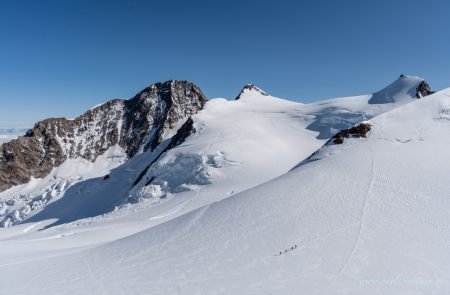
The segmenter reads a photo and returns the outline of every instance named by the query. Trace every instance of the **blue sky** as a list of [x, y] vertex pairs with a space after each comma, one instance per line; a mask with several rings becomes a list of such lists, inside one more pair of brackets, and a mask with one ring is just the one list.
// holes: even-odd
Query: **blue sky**
[[125, 1], [45, 0], [37, 1], [5, 0], [0, 2], [0, 127], [31, 126], [36, 120], [48, 117], [74, 117], [96, 104], [112, 98], [130, 97], [146, 86], [158, 81], [173, 79], [189, 80], [199, 85], [208, 97], [234, 97], [246, 83], [254, 83], [275, 96], [307, 102], [324, 98], [362, 94], [378, 90], [395, 79], [402, 73], [423, 76], [435, 90], [450, 86], [450, 16], [450, 2], [444, 0], [422, 1], [385, 0], [295, 1], [285, 0], [269, 1], [221, 0]]

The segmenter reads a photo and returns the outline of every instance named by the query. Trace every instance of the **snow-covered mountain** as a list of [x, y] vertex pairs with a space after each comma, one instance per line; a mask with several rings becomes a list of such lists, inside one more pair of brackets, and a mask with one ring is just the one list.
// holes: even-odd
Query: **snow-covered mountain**
[[[190, 205], [179, 213], [186, 212], [265, 182], [286, 172], [320, 147], [327, 139], [340, 130], [414, 100], [423, 82], [422, 78], [402, 76], [384, 89], [372, 95], [334, 99], [311, 104], [296, 103], [273, 97], [253, 85], [246, 85], [235, 100], [215, 99], [208, 102], [198, 87], [185, 81], [171, 81], [155, 84], [145, 89], [129, 100], [113, 100], [92, 109], [75, 120], [51, 119], [40, 122], [23, 137], [3, 145], [3, 154], [0, 158], [0, 188], [10, 188], [1, 193], [0, 225], [6, 226], [23, 221], [38, 213], [32, 220], [57, 217], [59, 223], [105, 214], [125, 205], [147, 199], [146, 206], [167, 203], [176, 194], [176, 204], [181, 200]], [[372, 103], [373, 98], [394, 96], [393, 101]]]
[[113, 100], [93, 108], [81, 116], [73, 120], [62, 118], [54, 118], [39, 122], [22, 137], [7, 143], [3, 144], [0, 156], [0, 190], [4, 190], [16, 185], [29, 182], [31, 177], [40, 178], [47, 176], [53, 168], [58, 167], [69, 159], [84, 159], [92, 162], [112, 148], [123, 149], [123, 155], [131, 157], [140, 151], [153, 150], [161, 143], [172, 136], [185, 121], [203, 107], [206, 98], [197, 86], [185, 81], [170, 81], [163, 83], [157, 83], [145, 89], [129, 100]]
[[[16, 225], [0, 230], [0, 267], [5, 269], [8, 279], [0, 279], [0, 291], [24, 295], [29, 290], [47, 294], [290, 294], [301, 292], [307, 294], [442, 294], [450, 290], [450, 285], [446, 280], [449, 241], [447, 205], [448, 145], [450, 89], [433, 94], [422, 78], [402, 76], [376, 94], [326, 100], [310, 104], [296, 103], [275, 98], [253, 85], [246, 85], [235, 100], [216, 99], [200, 104], [150, 150], [143, 139], [133, 154], [123, 153], [127, 146], [112, 145], [94, 159], [81, 156], [69, 157], [42, 179], [32, 178], [31, 182], [14, 186], [0, 193], [3, 226]], [[331, 136], [362, 122], [364, 127], [355, 128]]]

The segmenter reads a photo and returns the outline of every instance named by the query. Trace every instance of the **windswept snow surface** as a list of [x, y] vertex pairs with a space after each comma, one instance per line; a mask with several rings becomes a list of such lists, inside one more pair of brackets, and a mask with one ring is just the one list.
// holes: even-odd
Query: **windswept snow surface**
[[[450, 261], [450, 219], [448, 214], [450, 190], [448, 184], [450, 149], [450, 88], [420, 100], [413, 100], [406, 88], [400, 88], [408, 96], [384, 104], [370, 103], [371, 95], [325, 101], [308, 105], [296, 104], [249, 91], [237, 101], [213, 100], [194, 118], [196, 132], [181, 145], [160, 157], [135, 188], [132, 183], [147, 164], [155, 160], [155, 154], [142, 154], [110, 172], [110, 179], [99, 178], [78, 184], [26, 223], [0, 230], [0, 294], [256, 294], [445, 294], [450, 292], [448, 277]], [[323, 144], [334, 127], [347, 126], [375, 117], [368, 138], [350, 138], [340, 145], [326, 144], [308, 160], [304, 159]], [[138, 196], [145, 200], [135, 204], [121, 204], [111, 213], [103, 210], [124, 198]], [[53, 217], [59, 219], [59, 226], [50, 226]]]

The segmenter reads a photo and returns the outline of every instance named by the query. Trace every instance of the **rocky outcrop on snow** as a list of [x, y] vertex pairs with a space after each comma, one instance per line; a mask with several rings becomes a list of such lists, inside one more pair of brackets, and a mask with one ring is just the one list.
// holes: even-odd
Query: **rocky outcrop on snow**
[[[291, 170], [293, 170], [305, 164], [319, 160], [323, 158], [323, 150], [328, 148], [331, 145], [338, 145], [344, 143], [345, 139], [350, 138], [366, 138], [369, 132], [372, 128], [371, 123], [363, 122], [352, 127], [340, 131], [329, 139], [321, 148], [317, 150], [298, 164]], [[329, 154], [330, 155], [333, 153]]]
[[373, 94], [370, 100], [369, 99], [369, 104], [403, 104], [411, 101], [415, 99], [432, 93], [428, 84], [421, 77], [413, 76], [401, 75], [398, 79], [383, 89]]
[[242, 98], [242, 95], [248, 92], [256, 92], [256, 93], [261, 95], [268, 96], [268, 94], [256, 86], [252, 84], [248, 84], [243, 87], [243, 88], [240, 92], [238, 96], [234, 99], [237, 100], [238, 100]]
[[367, 133], [371, 130], [371, 125], [368, 123], [361, 123], [361, 124], [339, 132], [334, 136], [333, 137], [333, 142], [336, 144], [341, 144], [343, 143], [345, 138], [349, 138], [350, 137], [354, 138], [367, 137]]
[[118, 145], [124, 149], [129, 158], [140, 152], [155, 149], [161, 142], [172, 137], [183, 124], [194, 114], [202, 109], [207, 99], [198, 86], [186, 81], [176, 81], [172, 80], [162, 83], [157, 83], [141, 91], [134, 97], [128, 100], [115, 99], [94, 108], [74, 120], [70, 120], [63, 118], [54, 118], [40, 121], [22, 137], [4, 144], [0, 148], [0, 192], [16, 185], [26, 183], [33, 177], [40, 178], [50, 173], [53, 168], [59, 166], [67, 159], [82, 158], [93, 162], [98, 157], [114, 146]]
[[431, 91], [431, 87], [429, 85], [426, 81], [422, 81], [417, 88], [416, 94], [416, 98], [420, 98], [419, 99], [428, 95], [435, 93], [436, 92]]

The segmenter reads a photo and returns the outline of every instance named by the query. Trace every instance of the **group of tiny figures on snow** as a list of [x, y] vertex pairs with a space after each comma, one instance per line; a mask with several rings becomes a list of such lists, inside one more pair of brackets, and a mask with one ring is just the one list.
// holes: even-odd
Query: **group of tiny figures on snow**
[[295, 250], [297, 247], [297, 245], [295, 245], [289, 248], [284, 250], [285, 251], [281, 251], [280, 250], [279, 255], [286, 254], [287, 254], [287, 252]]

